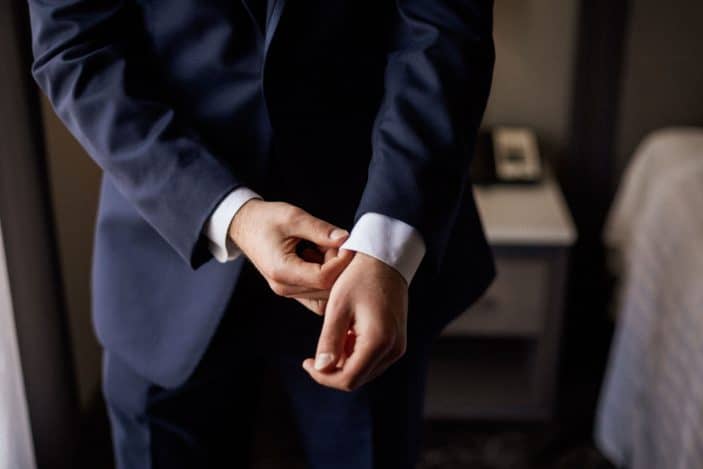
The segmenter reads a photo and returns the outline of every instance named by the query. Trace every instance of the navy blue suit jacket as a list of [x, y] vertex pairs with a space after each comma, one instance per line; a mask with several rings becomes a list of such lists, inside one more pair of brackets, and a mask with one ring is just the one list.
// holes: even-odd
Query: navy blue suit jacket
[[96, 331], [103, 345], [151, 381], [166, 387], [181, 384], [198, 363], [228, 304], [244, 260], [221, 264], [210, 257], [202, 231], [205, 223], [224, 195], [244, 184], [269, 199], [286, 201], [347, 229], [364, 213], [375, 212], [401, 220], [420, 230], [428, 251], [410, 289], [412, 320], [433, 333], [471, 303], [489, 285], [494, 268], [467, 179], [476, 134], [489, 92], [494, 58], [491, 0], [274, 0], [261, 21], [256, 21], [261, 0], [29, 0], [34, 54], [33, 75], [68, 128], [104, 171], [94, 251], [93, 302]]

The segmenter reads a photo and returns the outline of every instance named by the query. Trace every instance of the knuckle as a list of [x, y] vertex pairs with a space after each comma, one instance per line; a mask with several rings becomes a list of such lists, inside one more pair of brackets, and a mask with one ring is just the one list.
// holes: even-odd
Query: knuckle
[[383, 350], [387, 350], [394, 346], [395, 342], [395, 334], [390, 330], [383, 328], [379, 328], [373, 331], [370, 331], [369, 338], [372, 347], [377, 351]]
[[404, 343], [397, 343], [392, 349], [391, 355], [392, 355], [393, 360], [398, 360], [404, 356], [406, 351], [406, 347]]
[[354, 381], [351, 377], [347, 377], [340, 381], [339, 385], [339, 389], [346, 392], [351, 392], [355, 390], [356, 389]]
[[286, 205], [283, 209], [283, 215], [288, 223], [299, 223], [302, 219], [304, 214], [303, 210], [297, 207], [290, 205]]
[[291, 205], [283, 202], [270, 202], [271, 206], [271, 207], [275, 209], [278, 216], [284, 218], [292, 207]]
[[386, 338], [382, 339], [380, 344], [379, 345], [378, 349], [380, 350], [387, 351], [391, 351], [394, 349], [395, 345], [395, 338], [393, 337], [384, 337]]
[[333, 285], [335, 281], [335, 277], [333, 272], [327, 269], [320, 270], [317, 280], [317, 287], [322, 290], [329, 290]]
[[269, 269], [268, 274], [269, 279], [274, 283], [281, 283], [285, 275], [285, 268], [281, 265], [274, 265]]
[[401, 357], [405, 355], [407, 351], [407, 343], [404, 339], [400, 344], [399, 347], [399, 352]]
[[279, 202], [281, 201], [277, 202], [271, 202], [277, 209], [281, 211], [285, 211], [291, 209], [296, 207], [292, 205], [285, 202]]
[[284, 285], [276, 281], [271, 281], [270, 280], [269, 285], [271, 289], [275, 294], [280, 296], [284, 296], [288, 294], [288, 288]]
[[326, 300], [322, 300], [321, 299], [317, 300], [313, 300], [314, 306], [314, 312], [319, 315], [323, 315], [325, 311], [326, 305]]

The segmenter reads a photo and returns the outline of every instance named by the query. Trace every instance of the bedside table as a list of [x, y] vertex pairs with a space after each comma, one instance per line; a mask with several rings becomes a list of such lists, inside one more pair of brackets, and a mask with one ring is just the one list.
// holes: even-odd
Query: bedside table
[[569, 251], [576, 239], [576, 231], [561, 192], [554, 178], [548, 174], [540, 184], [527, 186], [496, 185], [475, 187], [477, 204], [496, 260], [497, 276], [493, 284], [481, 299], [449, 325], [435, 344], [430, 362], [425, 409], [425, 417], [438, 419], [523, 420], [547, 419], [552, 415], [561, 331], [567, 260]]

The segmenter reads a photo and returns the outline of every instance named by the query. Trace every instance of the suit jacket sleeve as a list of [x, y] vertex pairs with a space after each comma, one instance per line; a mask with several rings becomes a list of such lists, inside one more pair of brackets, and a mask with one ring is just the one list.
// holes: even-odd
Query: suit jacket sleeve
[[398, 219], [418, 229], [427, 246], [427, 259], [436, 269], [440, 265], [450, 233], [454, 225], [462, 192], [468, 189], [468, 168], [475, 138], [489, 93], [494, 59], [492, 32], [492, 0], [395, 0], [395, 34], [386, 69], [384, 98], [374, 125], [372, 138], [373, 152], [366, 184], [356, 216], [357, 220], [365, 213], [374, 212]]
[[127, 0], [29, 0], [34, 58], [33, 75], [64, 123], [146, 221], [194, 268], [211, 258], [200, 232], [217, 203], [240, 183], [229, 168], [208, 150], [163, 96], [158, 78], [150, 69], [143, 28]]

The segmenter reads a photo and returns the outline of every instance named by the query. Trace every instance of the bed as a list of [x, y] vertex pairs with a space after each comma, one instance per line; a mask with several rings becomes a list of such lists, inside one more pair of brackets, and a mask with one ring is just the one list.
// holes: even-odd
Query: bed
[[632, 469], [683, 469], [703, 467], [703, 128], [676, 128], [656, 132], [644, 140], [637, 150], [624, 176], [606, 225], [605, 242], [610, 251], [610, 261], [620, 280], [616, 312], [616, 330], [596, 417], [595, 438], [600, 449], [617, 466]]

